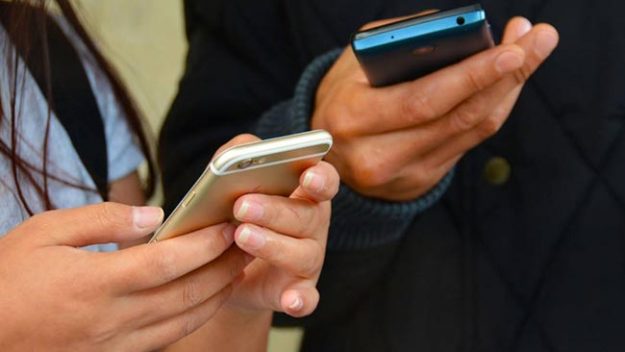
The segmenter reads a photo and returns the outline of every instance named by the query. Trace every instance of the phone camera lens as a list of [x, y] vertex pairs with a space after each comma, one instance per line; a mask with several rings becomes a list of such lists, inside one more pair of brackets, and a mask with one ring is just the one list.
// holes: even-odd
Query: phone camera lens
[[465, 18], [461, 16], [462, 17], [457, 17], [456, 21], [458, 25], [464, 25], [465, 23]]
[[252, 166], [253, 160], [251, 159], [247, 159], [238, 163], [237, 166], [239, 169], [243, 169], [248, 168], [251, 164]]

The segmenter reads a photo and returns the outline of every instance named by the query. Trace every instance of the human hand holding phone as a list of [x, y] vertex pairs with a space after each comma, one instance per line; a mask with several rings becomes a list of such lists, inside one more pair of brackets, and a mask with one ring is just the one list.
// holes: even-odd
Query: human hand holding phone
[[227, 299], [232, 291], [232, 282], [249, 262], [250, 257], [232, 245], [235, 226], [220, 224], [161, 243], [146, 244], [110, 253], [96, 253], [76, 248], [81, 246], [142, 238], [152, 232], [163, 219], [162, 209], [149, 207], [131, 207], [111, 202], [74, 209], [51, 211], [32, 217], [0, 239], [0, 319], [3, 323], [0, 333], [0, 351], [44, 350], [49, 351], [71, 350], [76, 351], [109, 350], [114, 351], [145, 351], [157, 349], [178, 340], [203, 325]]
[[[338, 191], [339, 181], [338, 172], [329, 164], [323, 161], [304, 171], [299, 180], [299, 186], [289, 197], [260, 194], [247, 194], [237, 199], [232, 210], [239, 224], [235, 234], [235, 242], [239, 248], [256, 258], [246, 268], [235, 286], [233, 293], [221, 310], [197, 332], [170, 347], [168, 351], [200, 350], [209, 347], [216, 349], [224, 348], [249, 351], [264, 350], [273, 311], [284, 312], [295, 317], [302, 317], [313, 312], [319, 302], [319, 294], [316, 288], [324, 258], [330, 218], [331, 200]], [[256, 137], [249, 135], [240, 135], [221, 148], [216, 154], [234, 145], [256, 141]]]
[[[325, 129], [334, 136], [334, 146], [325, 159], [337, 168], [342, 180], [354, 190], [366, 196], [393, 201], [404, 201], [414, 199], [424, 194], [438, 183], [453, 167], [466, 152], [497, 132], [509, 115], [524, 84], [532, 73], [544, 62], [557, 45], [558, 35], [554, 28], [547, 24], [531, 25], [525, 18], [513, 18], [506, 27], [502, 44], [416, 80], [380, 88], [372, 88], [350, 48], [346, 49], [322, 81], [317, 92], [312, 127]], [[373, 22], [364, 28], [372, 28], [395, 20]]]

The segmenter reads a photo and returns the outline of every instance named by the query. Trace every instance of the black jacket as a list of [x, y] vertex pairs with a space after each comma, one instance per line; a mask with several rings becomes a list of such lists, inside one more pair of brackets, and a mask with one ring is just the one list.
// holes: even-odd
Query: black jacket
[[[559, 48], [528, 84], [507, 123], [497, 135], [468, 154], [457, 166], [455, 178], [445, 196], [430, 209], [406, 220], [413, 223], [398, 236], [366, 245], [331, 247], [320, 283], [322, 298], [318, 312], [301, 322], [278, 317], [278, 324], [302, 324], [307, 328], [303, 349], [309, 351], [625, 351], [625, 28], [622, 21], [625, 5], [623, 1], [537, 0], [510, 1], [484, 0], [483, 5], [497, 37], [509, 17], [518, 15], [553, 24], [562, 35]], [[368, 21], [414, 13], [429, 8], [450, 8], [467, 3], [459, 1], [401, 0], [227, 0], [221, 1], [187, 0], [185, 5], [190, 46], [187, 70], [161, 136], [160, 154], [163, 166], [167, 205], [170, 210], [206, 164], [214, 150], [236, 133], [258, 131], [259, 116], [280, 102], [289, 100], [305, 67], [317, 57], [334, 48], [347, 46], [351, 32]], [[330, 235], [356, 238], [358, 233], [338, 233]], [[333, 216], [358, 222], [335, 211]]]

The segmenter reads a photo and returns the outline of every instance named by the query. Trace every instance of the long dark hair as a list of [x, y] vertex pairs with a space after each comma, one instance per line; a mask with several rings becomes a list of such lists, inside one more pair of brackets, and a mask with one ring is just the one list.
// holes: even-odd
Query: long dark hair
[[[21, 186], [20, 176], [32, 185], [40, 197], [46, 210], [52, 210], [54, 206], [50, 199], [47, 182], [51, 179], [84, 190], [96, 192], [96, 190], [61, 178], [48, 172], [47, 162], [48, 154], [48, 140], [51, 118], [51, 96], [50, 71], [49, 54], [47, 46], [46, 22], [49, 17], [47, 13], [50, 3], [55, 3], [63, 16], [94, 56], [99, 67], [103, 71], [110, 82], [113, 93], [125, 114], [130, 127], [148, 161], [148, 175], [144, 188], [147, 197], [154, 194], [156, 171], [149, 142], [145, 133], [143, 120], [137, 108], [116, 72], [103, 56], [83, 26], [69, 0], [12, 0], [9, 6], [4, 7], [9, 13], [5, 29], [15, 44], [25, 49], [21, 60], [40, 60], [39, 64], [44, 68], [47, 83], [44, 88], [48, 102], [48, 114], [45, 128], [44, 145], [42, 152], [42, 165], [33, 165], [21, 157], [17, 149], [17, 122], [19, 117], [16, 108], [16, 98], [18, 87], [23, 87], [18, 77], [18, 55], [14, 53], [7, 61], [11, 87], [7, 106], [8, 116], [4, 116], [3, 102], [0, 98], [0, 120], [7, 118], [11, 129], [10, 144], [0, 140], [0, 153], [5, 155], [10, 161], [12, 174], [16, 187], [16, 193], [29, 215], [33, 215], [32, 209], [29, 205]], [[41, 38], [40, 43], [44, 43], [41, 49], [42, 57], [32, 57], [28, 54], [30, 45], [35, 37]], [[37, 182], [37, 174], [41, 175], [42, 182]]]

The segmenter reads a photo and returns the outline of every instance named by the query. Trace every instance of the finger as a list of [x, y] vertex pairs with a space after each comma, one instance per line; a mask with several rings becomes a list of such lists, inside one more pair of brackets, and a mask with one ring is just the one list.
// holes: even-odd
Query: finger
[[314, 286], [310, 287], [310, 281], [308, 281], [303, 284], [299, 283], [290, 287], [281, 294], [280, 301], [280, 310], [285, 313], [293, 317], [299, 318], [302, 317], [307, 316], [313, 313], [317, 306], [319, 301], [319, 292]]
[[[556, 46], [558, 41], [557, 33], [553, 27], [546, 25], [538, 25], [516, 43], [527, 53], [523, 66], [514, 72], [507, 75], [501, 80], [492, 86], [474, 95], [465, 101], [443, 118], [434, 122], [420, 138], [424, 142], [435, 147], [448, 144], [451, 137], [471, 131], [477, 126], [481, 124], [481, 129], [476, 131], [479, 135], [481, 130], [484, 139], [497, 132], [509, 114], [518, 96], [521, 87], [547, 58]], [[493, 118], [487, 119], [490, 115]]]
[[31, 234], [40, 245], [64, 245], [78, 247], [95, 244], [126, 241], [143, 237], [154, 231], [163, 220], [163, 210], [156, 207], [135, 207], [114, 203], [102, 203], [95, 205], [91, 205], [79, 208], [50, 211], [34, 216], [23, 225], [28, 228], [23, 232]]
[[100, 268], [112, 277], [108, 280], [113, 290], [122, 294], [129, 293], [162, 285], [174, 280], [212, 261], [223, 253], [232, 244], [235, 227], [229, 224], [221, 224], [199, 230], [189, 234], [164, 241], [133, 247], [99, 257], [101, 261]]
[[470, 150], [478, 145], [498, 131], [504, 123], [509, 115], [518, 96], [518, 90], [514, 90], [509, 93], [509, 96], [504, 99], [504, 103], [500, 104], [490, 115], [489, 117], [469, 132], [450, 138], [449, 142], [439, 147], [423, 157], [424, 163], [429, 166], [435, 168], [445, 164]]
[[532, 25], [530, 21], [523, 17], [513, 17], [508, 23], [504, 31], [504, 35], [502, 41], [503, 44], [510, 44], [515, 43], [519, 39], [525, 35], [532, 29]]
[[238, 145], [255, 142], [260, 140], [260, 138], [250, 134], [240, 134], [242, 135], [238, 135], [223, 145], [214, 153], [213, 158], [214, 159], [215, 157], [228, 149]]
[[169, 319], [135, 331], [128, 340], [126, 347], [130, 350], [143, 350], [147, 351], [156, 350], [171, 344], [194, 332], [212, 318], [219, 309], [228, 299], [232, 293], [232, 287], [230, 284], [217, 294], [204, 302], [200, 305], [179, 315]]
[[326, 227], [329, 222], [329, 215], [319, 207], [319, 203], [315, 203], [307, 200], [277, 196], [273, 196], [258, 194], [250, 194], [240, 197], [235, 203], [234, 209], [235, 218], [240, 221], [246, 223], [252, 223], [260, 226], [269, 228], [274, 231], [297, 237], [311, 237], [319, 228]]
[[[338, 126], [331, 126], [332, 131], [337, 130], [343, 135], [380, 133], [417, 126], [437, 119], [446, 114], [463, 101], [476, 93], [489, 87], [501, 79], [506, 74], [514, 71], [523, 65], [525, 53], [520, 47], [514, 44], [506, 44], [479, 53], [457, 64], [449, 66], [417, 80], [379, 89], [363, 89], [352, 99], [355, 111], [354, 115], [358, 116], [359, 123], [344, 123]], [[339, 119], [333, 124], [343, 123]], [[353, 129], [348, 131], [342, 131], [346, 129]]]
[[295, 190], [291, 196], [292, 198], [305, 199], [315, 202], [321, 202], [331, 200], [337, 193], [339, 188], [340, 180], [338, 173], [332, 165], [323, 161], [318, 164], [310, 168], [303, 173], [300, 178], [300, 186]]
[[131, 313], [128, 318], [129, 323], [141, 328], [180, 314], [202, 304], [230, 284], [242, 273], [244, 268], [253, 258], [249, 255], [242, 252], [239, 248], [233, 247], [212, 262], [168, 284], [148, 290], [135, 293], [128, 297], [126, 301]]
[[242, 224], [237, 230], [235, 236], [235, 241], [240, 248], [253, 256], [264, 260], [269, 263], [300, 277], [309, 278], [318, 277], [324, 257], [325, 239], [316, 240], [308, 239], [299, 239], [279, 234], [266, 228], [250, 224]]

